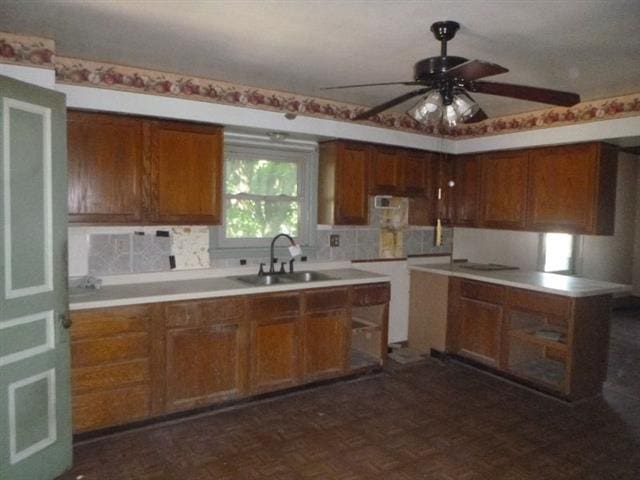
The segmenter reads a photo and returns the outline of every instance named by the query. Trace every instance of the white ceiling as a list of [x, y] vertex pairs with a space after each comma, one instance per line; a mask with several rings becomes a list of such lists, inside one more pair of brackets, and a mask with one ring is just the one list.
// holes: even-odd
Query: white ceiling
[[[407, 0], [308, 0], [104, 1], [14, 1], [0, 0], [0, 31], [39, 35], [55, 39], [59, 55], [158, 69], [373, 106], [408, 91], [413, 87], [385, 86], [324, 92], [318, 87], [348, 84], [412, 80], [413, 63], [425, 57], [439, 55], [439, 44], [428, 30], [432, 22], [446, 19], [458, 21], [463, 26], [449, 46], [449, 54], [494, 62], [511, 69], [494, 80], [578, 92], [584, 101], [640, 91], [640, 0], [466, 0], [429, 1]], [[479, 94], [475, 95], [489, 116], [536, 110], [544, 105]], [[408, 110], [410, 101], [399, 108]]]

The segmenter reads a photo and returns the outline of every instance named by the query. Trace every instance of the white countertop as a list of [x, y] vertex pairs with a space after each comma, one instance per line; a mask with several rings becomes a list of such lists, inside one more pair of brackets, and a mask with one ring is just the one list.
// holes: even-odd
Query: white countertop
[[445, 264], [437, 265], [421, 264], [409, 266], [411, 270], [423, 271], [431, 273], [458, 277], [519, 288], [555, 294], [571, 297], [583, 297], [628, 292], [632, 290], [632, 286], [583, 278], [563, 275], [530, 271], [514, 270], [486, 271], [471, 270], [464, 268], [464, 264]]
[[322, 273], [336, 278], [331, 280], [316, 281], [307, 283], [292, 283], [267, 286], [251, 286], [245, 283], [226, 277], [216, 277], [180, 280], [110, 285], [105, 286], [98, 290], [88, 289], [72, 289], [69, 296], [70, 310], [79, 310], [171, 301], [257, 294], [261, 293], [342, 286], [382, 282], [390, 282], [387, 276], [351, 268], [341, 268], [339, 269], [323, 269]]

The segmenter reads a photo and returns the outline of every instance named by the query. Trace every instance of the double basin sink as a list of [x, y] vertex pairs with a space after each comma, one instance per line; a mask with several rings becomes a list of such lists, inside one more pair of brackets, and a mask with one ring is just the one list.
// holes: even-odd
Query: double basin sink
[[312, 271], [300, 271], [302, 272], [269, 274], [259, 275], [255, 274], [251, 275], [234, 276], [229, 278], [248, 284], [256, 286], [264, 286], [281, 284], [302, 283], [307, 283], [319, 281], [336, 280], [337, 278], [323, 273]]

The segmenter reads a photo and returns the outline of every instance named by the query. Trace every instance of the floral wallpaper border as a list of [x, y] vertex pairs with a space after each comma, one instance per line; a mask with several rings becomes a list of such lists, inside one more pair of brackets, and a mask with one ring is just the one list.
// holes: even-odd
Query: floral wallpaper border
[[55, 41], [39, 37], [19, 35], [1, 32], [0, 35], [0, 63], [14, 63], [53, 69], [55, 60]]
[[[175, 97], [281, 112], [285, 114], [310, 116], [349, 122], [368, 107], [273, 90], [257, 88], [209, 79], [99, 62], [54, 56], [55, 44], [53, 40], [0, 32], [0, 63], [18, 63], [55, 69], [57, 82]], [[432, 126], [421, 125], [406, 114], [392, 112], [380, 114], [359, 123], [422, 134], [464, 138], [496, 135], [634, 116], [640, 116], [640, 92], [627, 95], [580, 103], [570, 108], [558, 107], [488, 119], [482, 122], [439, 131]]]
[[[352, 121], [355, 116], [367, 107], [324, 99], [285, 92], [258, 88], [209, 79], [110, 64], [63, 57], [58, 57], [55, 65], [57, 82], [69, 84], [82, 84], [90, 86], [176, 97], [263, 109], [291, 114], [328, 118], [343, 121]], [[415, 133], [436, 134], [433, 127], [421, 125], [406, 114], [398, 113], [386, 113], [373, 117], [365, 123], [383, 127], [410, 131]]]

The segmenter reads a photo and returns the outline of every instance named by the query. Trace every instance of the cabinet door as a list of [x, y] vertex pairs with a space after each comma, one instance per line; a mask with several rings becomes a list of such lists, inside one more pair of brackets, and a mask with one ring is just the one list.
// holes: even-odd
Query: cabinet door
[[483, 208], [482, 213], [482, 226], [488, 227], [510, 229], [523, 229], [525, 225], [525, 218], [527, 187], [528, 151], [516, 151], [512, 152], [504, 152], [481, 156], [482, 168], [482, 183], [481, 187]]
[[[599, 192], [599, 144], [587, 144], [573, 145], [532, 150], [530, 155], [529, 166], [528, 227], [534, 230], [571, 232], [578, 233], [613, 233], [613, 225], [610, 221], [610, 228], [597, 230], [598, 202], [598, 195], [607, 195], [609, 190], [615, 192], [615, 167], [612, 174], [613, 187]], [[608, 215], [610, 219], [614, 217], [614, 208], [610, 208]], [[609, 205], [614, 207], [615, 195]]]
[[348, 315], [346, 310], [335, 310], [335, 311], [312, 313], [305, 315], [304, 322], [304, 373], [306, 379], [311, 379], [338, 374], [346, 371], [348, 363]]
[[141, 119], [125, 116], [69, 111], [67, 128], [68, 140], [68, 206], [70, 222], [99, 223], [130, 223], [139, 224], [142, 216], [143, 135]]
[[372, 148], [369, 188], [369, 193], [375, 195], [381, 194], [392, 195], [403, 194], [401, 168], [401, 158], [397, 149], [377, 146]]
[[401, 152], [402, 179], [401, 184], [401, 190], [403, 194], [412, 197], [425, 196], [432, 180], [430, 178], [429, 171], [431, 164], [431, 153], [419, 151], [405, 150]]
[[247, 356], [247, 329], [245, 324], [235, 323], [223, 323], [207, 326], [168, 330], [166, 336], [166, 402], [167, 410], [181, 410], [218, 401], [241, 396], [246, 388]]
[[350, 325], [347, 307], [349, 303], [349, 290], [345, 288], [334, 288], [304, 292], [304, 371], [305, 379], [311, 379], [338, 374], [346, 371], [348, 364], [348, 352]]
[[458, 226], [477, 226], [478, 222], [478, 214], [480, 199], [481, 166], [479, 158], [473, 155], [462, 155], [454, 158], [454, 178], [455, 184], [453, 188], [453, 223]]
[[251, 346], [252, 357], [251, 376], [251, 391], [256, 393], [283, 388], [297, 384], [300, 380], [300, 356], [299, 352], [301, 341], [300, 331], [301, 321], [299, 317], [272, 319], [255, 321], [252, 325], [252, 335]]
[[178, 224], [219, 224], [221, 216], [222, 148], [222, 130], [218, 127], [209, 125], [191, 124], [180, 122], [152, 121], [150, 125], [151, 173], [151, 217], [154, 222]]
[[502, 319], [502, 306], [472, 299], [461, 298], [459, 304], [460, 324], [459, 353], [470, 355], [475, 360], [497, 366], [500, 350], [500, 339]]
[[302, 376], [301, 367], [301, 345], [302, 341], [301, 332], [302, 322], [300, 314], [300, 293], [294, 292], [255, 296], [249, 300], [249, 318], [255, 319], [251, 322], [251, 345], [250, 388], [253, 393], [257, 393], [292, 386], [300, 382]]
[[369, 146], [360, 144], [345, 144], [341, 143], [338, 148], [335, 182], [335, 216], [334, 223], [338, 225], [368, 225], [368, 205], [367, 186], [369, 162]]
[[[414, 196], [410, 196], [409, 201], [408, 219], [409, 225], [430, 226], [435, 224], [436, 214], [436, 200], [438, 177], [438, 161], [434, 154], [427, 152], [423, 152], [423, 179], [424, 184], [422, 188], [423, 192]], [[411, 165], [415, 164], [416, 158], [414, 157], [407, 164], [405, 171], [405, 183], [408, 193], [414, 189], [417, 193], [418, 189], [410, 186], [413, 180], [409, 181], [408, 178], [418, 179], [420, 171], [415, 177]]]

